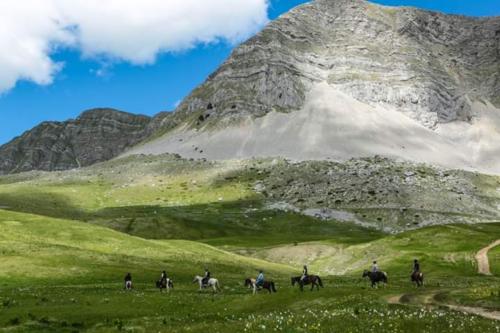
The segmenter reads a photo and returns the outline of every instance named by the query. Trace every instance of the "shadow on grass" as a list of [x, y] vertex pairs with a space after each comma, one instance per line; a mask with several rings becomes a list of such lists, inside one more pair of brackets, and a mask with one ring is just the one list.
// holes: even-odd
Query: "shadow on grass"
[[290, 212], [263, 209], [259, 200], [243, 200], [184, 206], [138, 206], [110, 207], [94, 212], [85, 211], [75, 206], [62, 195], [41, 193], [28, 195], [13, 193], [11, 194], [0, 194], [0, 205], [7, 206], [8, 210], [51, 217], [82, 221], [111, 228], [118, 231], [149, 239], [176, 239], [203, 240], [216, 246], [222, 238], [226, 245], [258, 246], [323, 240], [333, 238], [346, 243], [360, 243], [382, 237], [381, 233], [375, 230], [365, 229], [350, 223], [340, 223], [333, 221], [323, 221]]

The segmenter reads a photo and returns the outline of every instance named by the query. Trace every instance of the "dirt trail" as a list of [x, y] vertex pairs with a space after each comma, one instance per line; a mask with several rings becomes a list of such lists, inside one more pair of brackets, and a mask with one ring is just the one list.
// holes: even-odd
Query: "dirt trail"
[[[458, 311], [479, 316], [489, 319], [494, 320], [500, 320], [500, 311], [491, 311], [487, 309], [479, 307], [472, 307], [466, 306], [454, 305], [438, 302], [435, 298], [435, 294], [431, 294], [425, 297], [425, 302], [422, 304], [416, 304], [414, 305], [431, 306], [438, 306], [445, 307], [449, 309], [454, 311]], [[408, 305], [409, 304], [401, 301], [405, 294], [400, 294], [387, 298], [387, 302], [390, 304]]]
[[475, 258], [478, 264], [478, 273], [486, 275], [492, 275], [490, 269], [489, 261], [488, 256], [488, 252], [495, 247], [500, 245], [500, 239], [499, 239], [488, 246], [484, 248], [477, 252]]

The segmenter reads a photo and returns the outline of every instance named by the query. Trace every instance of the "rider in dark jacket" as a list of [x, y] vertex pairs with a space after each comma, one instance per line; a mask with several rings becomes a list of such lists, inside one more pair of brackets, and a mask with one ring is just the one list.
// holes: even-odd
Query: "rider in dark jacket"
[[421, 272], [420, 271], [420, 265], [418, 260], [416, 259], [415, 258], [413, 265], [413, 274]]
[[127, 288], [127, 283], [130, 283], [130, 288], [132, 283], [132, 278], [131, 273], [127, 273], [124, 279], [125, 287], [126, 290]]
[[166, 284], [168, 276], [167, 275], [166, 271], [164, 270], [161, 274], [160, 281], [165, 284]]
[[208, 284], [208, 282], [210, 278], [210, 273], [208, 269], [209, 268], [205, 268], [205, 274], [202, 280], [202, 284], [204, 285]]

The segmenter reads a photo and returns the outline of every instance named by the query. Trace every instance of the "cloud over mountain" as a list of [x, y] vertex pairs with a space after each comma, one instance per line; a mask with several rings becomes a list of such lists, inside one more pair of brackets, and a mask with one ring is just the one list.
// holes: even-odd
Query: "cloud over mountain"
[[264, 0], [244, 0], [240, 1], [228, 0], [112, 0], [103, 1], [95, 0], [5, 0], [0, 2], [0, 47], [3, 51], [0, 55], [0, 92], [10, 89], [20, 80], [28, 80], [40, 84], [51, 84], [54, 74], [62, 67], [50, 57], [57, 48], [64, 47], [78, 48], [85, 57], [104, 57], [140, 65], [153, 63], [159, 53], [189, 49], [199, 43], [209, 43], [221, 40], [237, 42], [254, 33], [267, 22], [267, 12], [268, 2]]

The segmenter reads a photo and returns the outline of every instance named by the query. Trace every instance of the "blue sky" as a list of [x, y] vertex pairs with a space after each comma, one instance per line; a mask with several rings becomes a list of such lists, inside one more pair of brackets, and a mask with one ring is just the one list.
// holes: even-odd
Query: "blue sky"
[[[84, 110], [96, 107], [111, 107], [130, 112], [152, 115], [160, 111], [174, 109], [176, 103], [188, 94], [192, 89], [203, 81], [229, 54], [234, 46], [227, 42], [220, 42], [198, 46], [190, 50], [159, 55], [154, 63], [134, 65], [126, 61], [115, 61], [92, 57], [83, 57], [80, 51], [74, 48], [63, 48], [51, 54], [53, 60], [64, 63], [64, 67], [54, 76], [52, 84], [40, 85], [27, 81], [18, 81], [14, 88], [0, 95], [0, 144], [4, 143], [44, 120], [63, 120], [74, 118]], [[388, 5], [408, 5], [450, 13], [477, 16], [500, 15], [500, 0], [478, 0], [474, 1], [464, 0], [376, 0], [375, 2]], [[295, 0], [272, 0], [268, 10], [268, 17], [272, 19], [293, 7], [307, 1]]]

